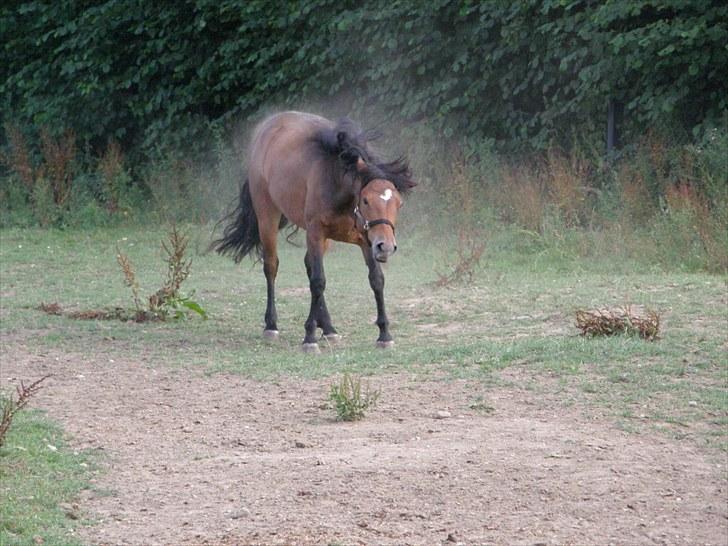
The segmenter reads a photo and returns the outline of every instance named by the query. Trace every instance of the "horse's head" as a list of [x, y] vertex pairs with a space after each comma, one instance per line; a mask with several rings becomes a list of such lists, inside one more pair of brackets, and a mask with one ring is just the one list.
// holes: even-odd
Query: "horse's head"
[[399, 210], [403, 202], [400, 194], [392, 182], [382, 179], [373, 179], [361, 189], [358, 206], [356, 210], [360, 227], [363, 231], [371, 246], [373, 258], [380, 262], [386, 262], [390, 256], [396, 252], [397, 248], [395, 236], [395, 227]]

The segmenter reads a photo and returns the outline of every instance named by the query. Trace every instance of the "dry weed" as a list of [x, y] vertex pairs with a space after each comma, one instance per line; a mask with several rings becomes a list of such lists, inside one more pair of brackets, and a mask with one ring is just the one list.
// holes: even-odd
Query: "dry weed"
[[21, 380], [19, 387], [16, 386], [17, 400], [12, 395], [4, 402], [2, 410], [2, 415], [0, 419], [0, 448], [4, 443], [5, 437], [12, 423], [14, 416], [27, 405], [31, 397], [37, 393], [42, 388], [41, 383], [53, 375], [49, 374], [26, 386]]
[[4, 125], [10, 148], [9, 153], [3, 154], [0, 158], [5, 165], [13, 172], [17, 175], [29, 191], [32, 191], [35, 181], [35, 170], [32, 163], [28, 146], [25, 137], [17, 126], [8, 123]]
[[117, 245], [117, 261], [123, 272], [125, 285], [131, 289], [134, 303], [137, 313], [142, 312], [142, 307], [140, 295], [140, 289], [133, 266], [127, 255], [121, 252]]
[[461, 231], [458, 238], [457, 257], [454, 264], [447, 273], [437, 272], [438, 278], [435, 282], [435, 286], [442, 287], [463, 281], [472, 282], [473, 276], [479, 264], [486, 247], [486, 243], [484, 241], [477, 239], [470, 234]]
[[62, 310], [61, 306], [57, 303], [41, 303], [37, 309], [46, 313], [50, 315], [62, 315]]
[[151, 311], [157, 311], [164, 307], [168, 302], [179, 299], [179, 291], [181, 285], [189, 275], [192, 263], [191, 260], [186, 260], [185, 255], [189, 241], [188, 237], [178, 231], [177, 227], [173, 224], [168, 236], [168, 243], [162, 242], [162, 248], [166, 256], [164, 260], [167, 264], [167, 277], [162, 287], [154, 294], [149, 299], [149, 306]]
[[459, 156], [453, 163], [452, 174], [450, 185], [450, 199], [448, 206], [453, 214], [459, 219], [457, 229], [458, 240], [456, 249], [457, 253], [455, 262], [451, 265], [446, 273], [438, 272], [438, 279], [434, 285], [441, 287], [466, 280], [471, 281], [486, 248], [485, 237], [482, 230], [478, 228], [475, 214], [478, 201], [472, 177], [466, 170], [464, 158]]
[[207, 319], [206, 311], [192, 298], [194, 292], [186, 296], [180, 292], [181, 285], [189, 276], [192, 260], [185, 260], [185, 253], [190, 238], [179, 232], [174, 225], [168, 235], [168, 243], [162, 242], [162, 249], [166, 254], [167, 278], [162, 288], [148, 298], [148, 308], [144, 308], [140, 294], [140, 289], [134, 268], [129, 258], [117, 248], [116, 258], [124, 277], [124, 284], [131, 289], [135, 310], [131, 311], [118, 307], [111, 309], [98, 309], [64, 312], [58, 303], [41, 303], [37, 309], [52, 315], [64, 315], [70, 318], [80, 320], [116, 320], [140, 322], [184, 318], [190, 310]]
[[503, 187], [498, 189], [496, 199], [506, 216], [506, 220], [514, 222], [525, 229], [535, 233], [542, 233], [546, 208], [545, 190], [543, 180], [538, 175], [535, 170], [528, 167], [512, 167], [503, 171]]
[[623, 307], [582, 310], [576, 310], [576, 326], [582, 331], [582, 335], [591, 337], [598, 336], [609, 336], [622, 334], [637, 335], [644, 339], [652, 341], [657, 339], [660, 326], [660, 317], [655, 311], [627, 305]]
[[635, 222], [640, 225], [645, 224], [651, 219], [657, 210], [651, 196], [647, 182], [643, 173], [631, 164], [625, 163], [620, 166], [617, 174], [620, 186], [620, 199], [623, 209], [622, 222], [628, 225]]
[[720, 232], [726, 228], [720, 225], [711, 212], [707, 199], [697, 191], [693, 185], [689, 182], [680, 181], [667, 187], [664, 196], [668, 214], [677, 213], [687, 214], [706, 254], [716, 270], [721, 271], [728, 270], [728, 251], [720, 236]]
[[72, 188], [74, 163], [76, 156], [76, 142], [75, 133], [71, 130], [66, 130], [60, 138], [55, 139], [46, 127], [40, 130], [40, 144], [43, 161], [37, 172], [36, 179], [44, 179], [50, 183], [53, 191], [53, 200], [56, 205], [63, 206], [70, 196]]
[[98, 164], [98, 170], [101, 176], [108, 198], [107, 207], [111, 213], [118, 211], [121, 190], [120, 183], [124, 174], [124, 159], [121, 147], [117, 141], [111, 140], [108, 145]]
[[572, 227], [580, 225], [582, 221], [588, 214], [587, 205], [588, 181], [590, 169], [588, 162], [580, 160], [574, 153], [569, 157], [553, 149], [547, 154], [545, 169], [545, 179], [550, 201], [555, 205], [560, 212], [567, 226]]

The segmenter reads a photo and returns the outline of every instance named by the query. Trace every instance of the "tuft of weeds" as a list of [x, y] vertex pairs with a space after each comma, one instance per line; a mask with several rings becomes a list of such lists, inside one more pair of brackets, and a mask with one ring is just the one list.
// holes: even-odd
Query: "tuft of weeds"
[[363, 418], [367, 410], [375, 405], [380, 396], [380, 391], [370, 391], [368, 384], [366, 390], [362, 393], [361, 378], [352, 376], [348, 373], [344, 373], [339, 383], [331, 385], [329, 396], [329, 400], [334, 403], [334, 408], [337, 415], [337, 420], [344, 421], [355, 421]]
[[660, 323], [660, 318], [656, 311], [636, 309], [631, 306], [626, 306], [610, 309], [576, 310], [576, 325], [582, 332], [583, 336], [607, 336], [624, 334], [629, 335], [636, 335], [644, 339], [653, 341], [658, 338]]
[[123, 205], [122, 201], [125, 193], [127, 192], [131, 181], [130, 177], [124, 166], [124, 157], [121, 147], [118, 142], [114, 140], [110, 140], [105, 151], [98, 162], [97, 169], [100, 176], [104, 193], [105, 203], [107, 210], [111, 213], [117, 213], [122, 209]]
[[135, 308], [137, 313], [141, 313], [143, 309], [140, 296], [140, 289], [132, 263], [126, 255], [120, 251], [117, 245], [117, 261], [123, 272], [125, 285], [130, 288]]
[[61, 137], [55, 139], [47, 128], [42, 128], [40, 132], [40, 147], [43, 159], [43, 163], [39, 166], [36, 176], [37, 180], [45, 180], [51, 185], [54, 203], [60, 207], [66, 206], [72, 190], [74, 175], [74, 164], [76, 157], [76, 140], [75, 133], [71, 130], [66, 130]]
[[140, 286], [131, 259], [118, 248], [116, 258], [124, 277], [124, 284], [131, 290], [134, 307], [133, 311], [122, 308], [88, 310], [65, 312], [58, 303], [41, 303], [37, 309], [51, 315], [63, 315], [80, 320], [115, 320], [141, 322], [186, 318], [191, 311], [206, 319], [208, 315], [202, 306], [193, 299], [194, 291], [185, 295], [181, 290], [181, 285], [189, 276], [192, 262], [186, 258], [186, 254], [189, 238], [181, 232], [173, 225], [168, 235], [168, 242], [162, 241], [161, 246], [166, 256], [164, 260], [167, 265], [167, 275], [162, 287], [148, 297], [146, 307], [143, 303]]
[[486, 400], [482, 396], [478, 396], [469, 404], [469, 408], [472, 410], [482, 414], [490, 414], [495, 412], [495, 407], [493, 406]]
[[191, 269], [192, 261], [185, 258], [189, 241], [189, 237], [179, 231], [174, 223], [168, 234], [168, 240], [161, 243], [162, 249], [166, 256], [164, 260], [167, 265], [167, 275], [163, 286], [148, 298], [148, 308], [144, 310], [141, 301], [139, 285], [131, 262], [127, 256], [117, 249], [117, 260], [124, 275], [124, 282], [131, 290], [136, 310], [137, 322], [148, 320], [152, 317], [161, 320], [186, 318], [189, 311], [196, 313], [206, 319], [208, 314], [197, 302], [193, 300], [194, 292], [186, 295], [181, 292], [181, 285], [188, 277]]
[[568, 157], [557, 150], [552, 149], [547, 153], [543, 176], [546, 180], [545, 185], [548, 191], [548, 197], [559, 212], [566, 226], [573, 227], [585, 224], [590, 215], [590, 203], [588, 197], [593, 191], [589, 184], [591, 168], [587, 162], [579, 158], [573, 153]]
[[29, 192], [32, 192], [35, 181], [35, 170], [31, 158], [31, 154], [25, 137], [18, 126], [7, 123], [4, 125], [9, 146], [8, 152], [0, 155], [1, 162], [17, 175]]
[[11, 395], [4, 401], [2, 409], [2, 414], [0, 418], [0, 448], [4, 445], [5, 438], [8, 431], [16, 414], [27, 405], [31, 397], [37, 393], [42, 387], [41, 383], [50, 377], [51, 374], [44, 376], [27, 386], [21, 381], [19, 386], [16, 387], [17, 399]]
[[47, 227], [58, 222], [64, 211], [68, 210], [72, 193], [77, 160], [77, 150], [75, 133], [68, 129], [58, 138], [54, 137], [48, 128], [44, 127], [40, 129], [40, 161], [34, 162], [32, 153], [25, 136], [17, 126], [6, 124], [5, 129], [10, 145], [7, 152], [0, 157], [0, 162], [9, 168], [22, 182], [28, 195], [33, 214], [42, 227]]
[[170, 317], [177, 319], [186, 317], [186, 311], [193, 311], [206, 319], [206, 313], [198, 303], [193, 300], [194, 292], [184, 295], [180, 290], [182, 283], [189, 277], [192, 261], [186, 259], [186, 252], [189, 241], [189, 237], [179, 232], [174, 223], [168, 235], [168, 243], [162, 242], [162, 249], [166, 255], [164, 259], [167, 264], [167, 277], [162, 287], [149, 297], [149, 310], [165, 318]]
[[452, 211], [454, 217], [458, 217], [456, 255], [454, 263], [449, 264], [448, 270], [444, 272], [437, 272], [438, 278], [434, 286], [442, 287], [465, 281], [471, 282], [486, 248], [485, 236], [478, 225], [475, 205], [478, 201], [473, 178], [467, 170], [464, 159], [454, 161], [453, 168], [453, 174], [450, 185], [451, 201], [447, 204]]
[[438, 278], [435, 282], [435, 286], [442, 287], [465, 281], [472, 282], [473, 276], [479, 265], [486, 248], [486, 243], [474, 237], [472, 233], [464, 230], [458, 234], [457, 254], [455, 261], [451, 266], [450, 270], [446, 272], [437, 272]]

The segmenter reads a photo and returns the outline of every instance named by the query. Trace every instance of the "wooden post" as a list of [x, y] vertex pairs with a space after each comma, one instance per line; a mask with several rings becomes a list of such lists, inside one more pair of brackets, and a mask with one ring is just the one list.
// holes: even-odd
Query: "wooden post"
[[614, 99], [610, 99], [608, 103], [607, 135], [607, 154], [611, 154], [619, 145], [619, 137], [618, 124], [620, 120], [622, 112], [622, 104]]

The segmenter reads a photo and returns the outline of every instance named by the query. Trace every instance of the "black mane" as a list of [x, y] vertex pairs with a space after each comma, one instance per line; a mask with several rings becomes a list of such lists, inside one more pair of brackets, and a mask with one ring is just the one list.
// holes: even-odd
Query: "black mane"
[[[345, 117], [338, 120], [333, 128], [319, 131], [314, 139], [325, 154], [339, 159], [345, 173], [350, 174], [359, 178], [363, 187], [374, 179], [384, 179], [390, 181], [402, 195], [406, 195], [416, 184], [413, 179], [406, 157], [402, 156], [388, 162], [381, 160], [374, 155], [369, 148], [368, 143], [380, 138], [381, 134], [377, 131], [369, 130], [363, 130], [350, 119]], [[368, 167], [362, 171], [357, 168], [357, 162], [361, 158]]]

